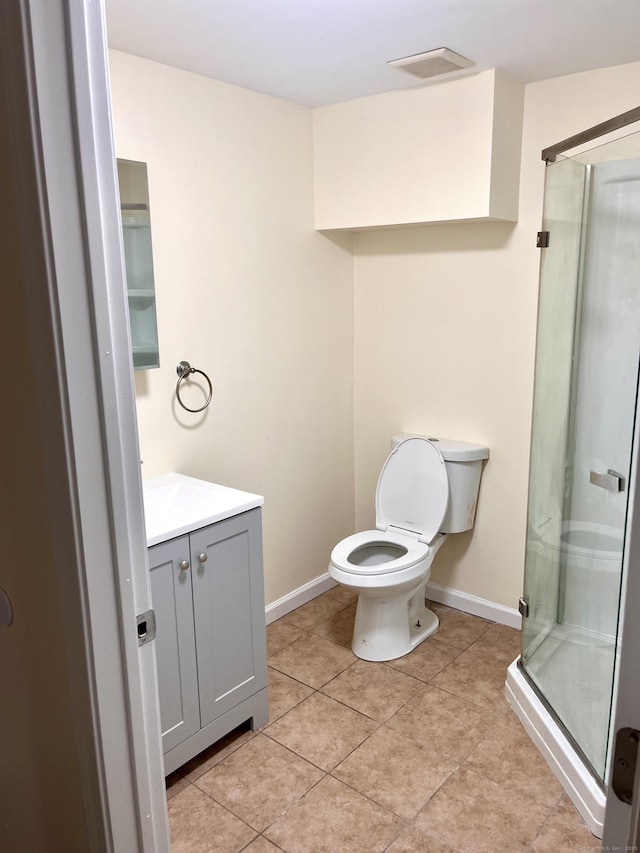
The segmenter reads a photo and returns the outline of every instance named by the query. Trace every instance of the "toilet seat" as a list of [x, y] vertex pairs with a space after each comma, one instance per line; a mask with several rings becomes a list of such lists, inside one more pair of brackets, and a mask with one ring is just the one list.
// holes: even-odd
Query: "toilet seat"
[[[426, 439], [412, 437], [398, 444], [387, 458], [379, 477], [376, 492], [376, 529], [353, 534], [337, 544], [331, 555], [331, 565], [348, 574], [371, 577], [396, 573], [422, 564], [430, 554], [429, 546], [437, 536], [448, 506], [449, 487], [444, 459], [434, 443]], [[362, 556], [362, 561], [353, 558], [365, 549], [372, 553]], [[376, 545], [381, 547], [376, 555]]]
[[[342, 571], [353, 575], [372, 576], [397, 572], [410, 568], [424, 561], [429, 553], [429, 545], [410, 535], [395, 531], [370, 530], [354, 534], [344, 539], [336, 545], [331, 554], [331, 564]], [[358, 552], [366, 548], [375, 548], [376, 544], [399, 549], [398, 557], [384, 561], [374, 565], [364, 565], [353, 562], [350, 558]]]
[[379, 530], [388, 531], [394, 529], [418, 536], [421, 542], [431, 543], [439, 531], [447, 511], [449, 498], [449, 483], [444, 459], [435, 442], [424, 438], [410, 437], [398, 444], [388, 457], [379, 476], [376, 492], [376, 526]]

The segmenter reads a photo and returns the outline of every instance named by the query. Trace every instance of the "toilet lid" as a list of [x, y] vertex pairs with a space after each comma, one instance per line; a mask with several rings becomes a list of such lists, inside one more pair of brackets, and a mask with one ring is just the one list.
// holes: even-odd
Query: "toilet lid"
[[397, 445], [385, 462], [378, 481], [376, 493], [376, 527], [381, 530], [386, 530], [391, 526], [419, 534], [421, 541], [430, 543], [438, 532], [447, 510], [449, 491], [445, 462], [436, 445], [423, 438], [410, 438]]

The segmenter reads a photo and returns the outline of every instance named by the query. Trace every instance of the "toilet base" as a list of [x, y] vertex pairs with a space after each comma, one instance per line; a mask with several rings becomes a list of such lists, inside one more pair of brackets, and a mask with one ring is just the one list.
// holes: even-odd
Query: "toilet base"
[[357, 657], [370, 661], [386, 661], [395, 659], [406, 655], [435, 632], [439, 626], [439, 621], [435, 613], [424, 606], [424, 584], [419, 592], [408, 601], [406, 596], [390, 599], [360, 595], [358, 600], [352, 645], [352, 650]]

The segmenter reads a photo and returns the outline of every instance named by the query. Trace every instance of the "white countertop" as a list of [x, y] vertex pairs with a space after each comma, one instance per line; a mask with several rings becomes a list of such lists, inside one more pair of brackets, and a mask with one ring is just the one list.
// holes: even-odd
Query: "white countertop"
[[169, 473], [143, 482], [143, 490], [147, 546], [151, 546], [263, 505], [265, 499], [261, 496], [175, 473]]

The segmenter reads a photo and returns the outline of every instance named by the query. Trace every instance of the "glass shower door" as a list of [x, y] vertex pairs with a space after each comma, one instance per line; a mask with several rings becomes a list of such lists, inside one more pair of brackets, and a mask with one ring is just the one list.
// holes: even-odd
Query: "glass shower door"
[[549, 246], [543, 250], [541, 264], [530, 468], [524, 597], [528, 604], [528, 616], [523, 622], [523, 663], [527, 664], [557, 624], [560, 607], [561, 559], [559, 550], [544, 547], [551, 531], [558, 531], [562, 523], [567, 489], [567, 449], [570, 417], [573, 356], [575, 347], [576, 319], [586, 167], [569, 159], [562, 158], [547, 167], [546, 175], [543, 228], [549, 235]]
[[549, 246], [544, 252], [541, 275], [524, 596], [530, 611], [523, 623], [523, 668], [599, 778], [604, 779], [614, 671], [628, 483], [637, 390], [640, 327], [640, 159], [590, 163], [588, 154], [548, 165], [545, 192], [545, 229], [550, 231]]

